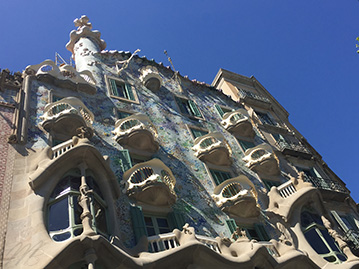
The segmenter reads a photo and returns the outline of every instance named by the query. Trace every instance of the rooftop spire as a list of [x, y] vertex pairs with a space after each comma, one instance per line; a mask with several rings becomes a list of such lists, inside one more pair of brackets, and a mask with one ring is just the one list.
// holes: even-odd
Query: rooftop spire
[[75, 19], [74, 22], [75, 27], [77, 27], [77, 30], [75, 30], [71, 31], [70, 36], [70, 41], [66, 44], [66, 48], [74, 55], [74, 47], [76, 43], [81, 39], [79, 38], [87, 38], [91, 39], [98, 48], [99, 50], [103, 50], [106, 48], [106, 44], [104, 40], [101, 39], [101, 34], [100, 32], [96, 30], [92, 30], [92, 25], [89, 21], [89, 19], [86, 15], [82, 15], [80, 19], [78, 18]]

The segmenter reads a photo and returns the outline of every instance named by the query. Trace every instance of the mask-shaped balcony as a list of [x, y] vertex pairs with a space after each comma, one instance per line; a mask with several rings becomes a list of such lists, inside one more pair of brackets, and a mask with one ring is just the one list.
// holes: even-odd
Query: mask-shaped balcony
[[247, 111], [243, 109], [239, 109], [237, 110], [232, 112], [228, 112], [224, 114], [223, 119], [221, 122], [222, 126], [228, 131], [234, 134], [237, 134], [241, 136], [248, 137], [253, 137], [255, 133], [254, 132]]
[[212, 196], [216, 203], [219, 208], [226, 212], [242, 217], [255, 217], [259, 215], [260, 211], [257, 205], [257, 193], [253, 184], [246, 176], [242, 175], [235, 178], [229, 179], [223, 182], [215, 188]]
[[134, 198], [138, 201], [152, 205], [161, 206], [170, 205], [174, 203], [176, 199], [174, 188], [176, 181], [171, 171], [163, 162], [158, 159], [153, 159], [147, 162], [140, 163], [127, 170], [123, 176], [123, 180], [121, 183], [125, 184], [124, 192], [130, 197]]
[[232, 164], [231, 155], [231, 151], [229, 147], [222, 134], [218, 132], [213, 132], [200, 137], [197, 137], [194, 142], [193, 150], [195, 151], [194, 155], [202, 161], [217, 165], [224, 166], [228, 166]]
[[276, 175], [279, 171], [279, 164], [277, 158], [274, 153], [271, 147], [268, 144], [264, 143], [252, 148], [245, 150], [245, 157], [242, 159], [246, 162], [246, 166], [257, 173], [261, 174], [272, 175]]
[[272, 187], [268, 194], [269, 200], [268, 210], [280, 215], [287, 221], [291, 217], [291, 213], [297, 208], [299, 204], [303, 204], [308, 202], [313, 195], [313, 192], [318, 192], [317, 188], [314, 188], [312, 184], [304, 181], [302, 172], [297, 179], [292, 177], [290, 180], [277, 187]]
[[43, 121], [39, 124], [48, 132], [54, 133], [59, 136], [71, 138], [73, 136], [78, 135], [81, 129], [86, 131], [86, 137], [89, 138], [93, 135], [92, 125], [94, 118], [93, 113], [84, 105], [82, 101], [75, 97], [67, 97], [57, 101], [49, 104], [45, 106], [43, 115], [41, 118]]
[[112, 133], [115, 135], [113, 139], [120, 144], [125, 147], [148, 152], [153, 153], [157, 151], [159, 147], [159, 145], [155, 138], [157, 134], [156, 130], [150, 120], [146, 115], [138, 113], [117, 121], [115, 124], [115, 129]]

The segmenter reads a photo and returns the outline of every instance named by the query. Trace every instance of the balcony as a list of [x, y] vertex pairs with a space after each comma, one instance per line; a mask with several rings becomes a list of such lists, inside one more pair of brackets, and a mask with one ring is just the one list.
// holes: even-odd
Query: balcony
[[329, 191], [334, 192], [345, 194], [349, 194], [349, 191], [337, 181], [327, 178], [323, 178], [311, 176], [304, 174], [304, 181], [309, 182], [315, 187], [321, 190]]
[[290, 180], [277, 187], [273, 186], [268, 194], [269, 200], [268, 210], [280, 215], [287, 221], [291, 217], [291, 213], [299, 204], [303, 204], [307, 203], [310, 198], [313, 197], [313, 192], [317, 191], [311, 183], [304, 181], [303, 173], [302, 175], [301, 173], [297, 179], [292, 177]]
[[134, 198], [138, 201], [151, 205], [162, 206], [170, 205], [174, 203], [177, 197], [174, 190], [176, 181], [171, 171], [163, 162], [158, 159], [153, 159], [147, 162], [140, 163], [125, 172], [121, 183], [125, 184], [125, 189], [122, 191], [130, 197]]
[[253, 130], [252, 125], [250, 121], [249, 116], [246, 110], [242, 109], [238, 109], [237, 111], [229, 112], [225, 113], [221, 122], [222, 126], [228, 131], [234, 134], [237, 134], [241, 136], [248, 137], [253, 137], [255, 134]]
[[253, 184], [246, 176], [242, 175], [241, 176], [227, 180], [223, 182], [215, 188], [212, 196], [216, 203], [219, 208], [228, 213], [236, 215], [240, 217], [255, 217], [259, 215], [260, 211], [257, 205], [257, 193]]
[[232, 164], [231, 155], [231, 151], [229, 146], [225, 140], [222, 134], [218, 132], [213, 132], [200, 137], [197, 137], [194, 142], [193, 150], [195, 151], [194, 155], [202, 161], [217, 165], [224, 166], [228, 166]]
[[250, 91], [245, 90], [238, 88], [238, 93], [240, 98], [245, 102], [249, 104], [255, 105], [259, 105], [263, 107], [267, 107], [269, 108], [271, 104], [270, 100], [264, 96], [260, 95]]
[[85, 127], [86, 131], [86, 137], [89, 138], [93, 135], [92, 125], [94, 118], [93, 113], [84, 105], [82, 101], [75, 97], [66, 97], [56, 102], [46, 105], [44, 109], [44, 113], [41, 117], [42, 121], [40, 124], [47, 132], [51, 132], [57, 136], [62, 136], [63, 138], [68, 139], [79, 134], [80, 130]]
[[123, 146], [127, 148], [153, 153], [157, 151], [159, 147], [158, 143], [155, 139], [157, 135], [157, 131], [150, 120], [145, 114], [137, 113], [123, 119], [118, 120], [115, 124], [115, 129], [112, 133], [115, 135], [113, 139], [118, 143]]
[[261, 174], [270, 175], [274, 175], [279, 173], [279, 164], [277, 158], [274, 153], [271, 147], [268, 144], [264, 143], [252, 148], [245, 150], [245, 156], [242, 160], [246, 162], [246, 166], [257, 173]]
[[312, 156], [311, 152], [302, 144], [300, 142], [294, 143], [295, 142], [281, 141], [277, 141], [275, 145], [278, 149], [280, 151], [284, 154], [287, 155], [289, 155], [297, 157], [301, 157], [305, 159], [310, 159]]

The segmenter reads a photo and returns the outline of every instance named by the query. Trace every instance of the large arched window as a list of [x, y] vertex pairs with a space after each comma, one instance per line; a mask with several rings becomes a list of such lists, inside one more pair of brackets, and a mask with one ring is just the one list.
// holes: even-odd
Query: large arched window
[[[48, 208], [48, 221], [47, 226], [50, 237], [55, 241], [63, 241], [79, 235], [83, 232], [83, 228], [81, 216], [83, 209], [79, 204], [81, 181], [81, 174], [79, 169], [75, 169], [70, 171], [62, 178], [53, 191], [50, 196], [47, 208]], [[88, 194], [89, 198], [88, 206], [92, 217], [92, 229], [97, 233], [107, 237], [107, 227], [106, 204], [100, 189], [96, 183], [93, 175], [90, 170], [86, 170], [85, 182], [89, 190]]]
[[303, 211], [301, 214], [301, 226], [306, 239], [315, 251], [327, 261], [333, 263], [340, 263], [347, 260], [346, 256], [342, 253], [334, 240], [330, 235], [325, 227], [321, 218], [319, 215], [308, 211]]

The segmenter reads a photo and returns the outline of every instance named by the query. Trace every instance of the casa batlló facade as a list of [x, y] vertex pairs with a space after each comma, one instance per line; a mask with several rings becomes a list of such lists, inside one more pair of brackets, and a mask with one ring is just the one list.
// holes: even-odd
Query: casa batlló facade
[[3, 268], [300, 268], [359, 268], [359, 218], [357, 206], [345, 185], [323, 161], [320, 155], [288, 121], [289, 114], [254, 77], [247, 77], [220, 69], [211, 85], [190, 80], [169, 68], [134, 53], [105, 50], [106, 44], [99, 31], [94, 31], [86, 15], [74, 21], [77, 28], [70, 33], [70, 40], [66, 46], [73, 56], [76, 67], [47, 60], [27, 67], [22, 74], [2, 70], [0, 81], [1, 140], [0, 173], [0, 242], [1, 264]]

